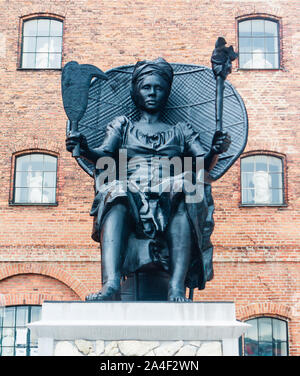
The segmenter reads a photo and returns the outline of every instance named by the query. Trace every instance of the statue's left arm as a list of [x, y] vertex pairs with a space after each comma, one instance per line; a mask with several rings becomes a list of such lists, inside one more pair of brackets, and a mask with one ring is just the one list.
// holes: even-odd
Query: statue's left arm
[[218, 160], [218, 155], [227, 151], [230, 145], [231, 141], [230, 135], [227, 132], [217, 131], [214, 136], [212, 142], [210, 150], [208, 152], [204, 151], [199, 135], [188, 123], [184, 130], [186, 154], [195, 157], [204, 157], [204, 166], [205, 170], [209, 171], [214, 167]]

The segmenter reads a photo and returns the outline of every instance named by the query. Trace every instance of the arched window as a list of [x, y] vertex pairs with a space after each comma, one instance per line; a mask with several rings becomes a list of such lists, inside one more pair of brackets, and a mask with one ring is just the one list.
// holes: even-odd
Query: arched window
[[20, 68], [43, 69], [61, 69], [62, 51], [63, 24], [61, 20], [50, 18], [35, 18], [27, 20], [23, 21], [22, 46]]
[[34, 337], [26, 326], [28, 323], [40, 320], [41, 308], [40, 306], [26, 305], [22, 306], [11, 306], [5, 307], [2, 317], [0, 317], [0, 356], [24, 356], [37, 355], [38, 339]]
[[268, 155], [252, 155], [241, 159], [241, 195], [242, 199], [241, 201], [242, 205], [280, 205], [284, 204], [284, 194], [283, 163], [282, 158]]
[[270, 317], [259, 317], [253, 319], [247, 320], [246, 323], [252, 325], [245, 334], [242, 342], [243, 344], [243, 355], [248, 356], [288, 356], [288, 333], [286, 321]]
[[239, 50], [239, 68], [246, 69], [279, 69], [280, 65], [279, 30], [279, 25], [277, 20], [258, 18], [253, 18], [239, 21], [238, 26]]
[[38, 153], [33, 153], [16, 157], [15, 164], [15, 172], [14, 187], [13, 204], [52, 204], [56, 203], [56, 191], [57, 169], [57, 158], [51, 155]]

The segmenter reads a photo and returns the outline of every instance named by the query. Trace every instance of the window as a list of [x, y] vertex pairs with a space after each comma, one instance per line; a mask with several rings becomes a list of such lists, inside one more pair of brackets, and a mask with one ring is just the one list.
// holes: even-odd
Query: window
[[266, 19], [247, 19], [239, 22], [238, 26], [239, 44], [239, 67], [243, 69], [279, 69], [280, 64], [279, 53], [279, 22]]
[[56, 203], [56, 186], [57, 164], [57, 158], [53, 156], [45, 154], [34, 153], [16, 157], [15, 170], [14, 193], [14, 198], [13, 203], [18, 204], [51, 204]]
[[284, 204], [283, 185], [283, 163], [281, 158], [267, 155], [256, 155], [252, 156], [241, 158], [241, 177], [242, 199], [242, 205], [280, 205]]
[[2, 319], [0, 317], [0, 356], [28, 356], [37, 355], [38, 346], [38, 342], [37, 338], [34, 338], [30, 331], [26, 326], [28, 323], [40, 320], [41, 308], [40, 306], [13, 306], [9, 307], [5, 307]]
[[287, 323], [283, 320], [267, 317], [258, 317], [260, 318], [251, 319], [245, 322], [251, 325], [245, 334], [243, 340], [239, 344], [243, 343], [243, 354], [246, 356], [288, 356]]
[[21, 68], [45, 69], [49, 68], [56, 69], [61, 69], [62, 49], [63, 22], [58, 20], [46, 18], [37, 18], [24, 21], [23, 26], [22, 45]]

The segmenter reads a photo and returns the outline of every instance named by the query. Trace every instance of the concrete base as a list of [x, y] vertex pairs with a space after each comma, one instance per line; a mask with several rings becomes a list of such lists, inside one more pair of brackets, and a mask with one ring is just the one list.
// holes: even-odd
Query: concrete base
[[205, 302], [183, 303], [155, 302], [44, 302], [42, 309], [42, 320], [28, 325], [33, 334], [39, 338], [39, 355], [160, 355], [238, 355], [238, 339], [246, 330], [249, 325], [236, 321], [234, 302]]

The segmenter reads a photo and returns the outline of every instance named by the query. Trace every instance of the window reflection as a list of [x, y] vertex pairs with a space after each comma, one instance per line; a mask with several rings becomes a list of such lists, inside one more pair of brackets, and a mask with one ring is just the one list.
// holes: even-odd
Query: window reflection
[[242, 198], [242, 204], [259, 205], [277, 205], [283, 204], [283, 174], [282, 159], [277, 157], [261, 155], [246, 157], [241, 159], [241, 176]]
[[14, 203], [41, 203], [45, 204], [50, 203], [55, 203], [56, 197], [55, 198], [56, 188], [56, 172], [57, 158], [52, 156], [41, 154], [28, 154], [30, 155], [21, 156], [16, 158], [15, 188]]
[[244, 336], [244, 356], [284, 356], [288, 355], [287, 325], [285, 321], [269, 317], [261, 317], [245, 321], [252, 326], [247, 330]]
[[0, 319], [0, 356], [22, 356], [37, 355], [37, 348], [38, 344], [37, 339], [32, 336], [30, 331], [26, 326], [28, 323], [40, 320], [41, 308], [40, 306], [15, 306], [11, 307], [5, 307], [2, 322]]
[[279, 69], [279, 52], [278, 45], [279, 41], [278, 30], [278, 23], [274, 21], [262, 19], [253, 19], [239, 22], [239, 67], [245, 69]]
[[62, 46], [62, 37], [63, 35], [62, 22], [57, 20], [41, 18], [42, 19], [37, 19], [29, 20], [24, 22], [23, 31], [22, 56], [22, 68], [33, 68], [38, 69], [53, 68], [57, 69], [61, 68]]

